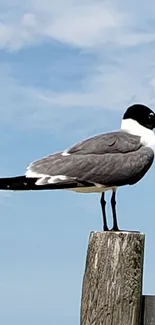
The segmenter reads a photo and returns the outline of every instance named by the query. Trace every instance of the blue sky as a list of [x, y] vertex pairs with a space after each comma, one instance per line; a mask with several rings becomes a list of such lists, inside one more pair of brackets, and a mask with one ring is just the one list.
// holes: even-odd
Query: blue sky
[[[24, 174], [27, 166], [30, 162], [55, 151], [61, 150], [86, 137], [119, 128], [122, 115], [127, 106], [136, 102], [143, 102], [155, 110], [155, 46], [154, 17], [155, 5], [154, 1], [130, 1], [112, 0], [108, 1], [94, 0], [77, 0], [38, 1], [30, 0], [25, 3], [17, 0], [10, 0], [6, 3], [2, 0], [0, 4], [0, 146], [1, 153], [0, 166], [0, 177]], [[12, 193], [1, 191], [0, 199], [0, 321], [3, 325], [52, 324], [79, 325], [79, 313], [82, 281], [88, 239], [91, 230], [101, 230], [101, 216], [98, 194], [84, 195], [67, 192], [52, 192]], [[118, 191], [118, 209], [119, 224], [122, 229], [140, 230], [146, 234], [144, 278], [144, 293], [155, 294], [154, 271], [155, 267], [154, 252], [155, 242], [154, 197], [155, 169], [154, 165], [142, 181], [133, 187], [125, 187]], [[108, 205], [109, 219], [111, 218], [111, 212]]]

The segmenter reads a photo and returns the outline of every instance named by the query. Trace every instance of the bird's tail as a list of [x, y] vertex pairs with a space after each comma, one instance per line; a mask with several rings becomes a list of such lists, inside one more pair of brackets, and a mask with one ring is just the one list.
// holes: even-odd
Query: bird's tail
[[18, 177], [0, 178], [0, 190], [6, 190], [19, 191], [38, 190], [50, 190], [67, 189], [75, 188], [83, 186], [91, 186], [91, 184], [86, 182], [78, 182], [78, 181], [66, 183], [49, 184], [43, 185], [36, 185], [36, 180], [37, 182], [38, 178], [28, 178], [25, 176], [16, 176]]
[[32, 178], [27, 178], [24, 176], [16, 176], [18, 177], [1, 178], [0, 179], [0, 190], [11, 190], [16, 191], [27, 190], [31, 190], [35, 189], [35, 183], [37, 179]]

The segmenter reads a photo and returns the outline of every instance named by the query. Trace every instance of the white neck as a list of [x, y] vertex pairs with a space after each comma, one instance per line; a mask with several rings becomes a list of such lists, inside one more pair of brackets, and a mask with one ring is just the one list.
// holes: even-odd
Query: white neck
[[152, 148], [155, 152], [155, 135], [153, 131], [149, 129], [144, 127], [137, 122], [137, 121], [130, 119], [123, 119], [121, 125], [121, 130], [126, 132], [130, 134], [136, 135], [141, 137], [141, 143], [145, 146]]

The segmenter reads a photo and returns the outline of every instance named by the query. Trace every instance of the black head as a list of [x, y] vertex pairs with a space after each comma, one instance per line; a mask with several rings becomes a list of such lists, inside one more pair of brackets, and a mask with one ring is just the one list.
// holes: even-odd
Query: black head
[[131, 119], [136, 121], [143, 126], [150, 129], [154, 129], [155, 127], [155, 113], [148, 107], [144, 105], [140, 104], [135, 104], [131, 106], [126, 110], [126, 111], [123, 117], [123, 119]]

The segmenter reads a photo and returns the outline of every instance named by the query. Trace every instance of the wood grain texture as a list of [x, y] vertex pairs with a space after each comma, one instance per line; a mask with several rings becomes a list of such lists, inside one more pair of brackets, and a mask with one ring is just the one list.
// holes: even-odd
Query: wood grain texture
[[144, 244], [144, 234], [129, 232], [92, 232], [90, 235], [86, 261], [85, 273], [83, 281], [81, 307], [80, 325], [140, 325], [142, 283], [143, 266]]
[[143, 295], [142, 310], [142, 318], [141, 325], [155, 325], [155, 295], [145, 295], [144, 297]]

